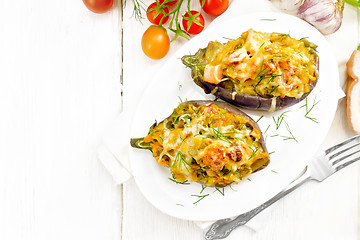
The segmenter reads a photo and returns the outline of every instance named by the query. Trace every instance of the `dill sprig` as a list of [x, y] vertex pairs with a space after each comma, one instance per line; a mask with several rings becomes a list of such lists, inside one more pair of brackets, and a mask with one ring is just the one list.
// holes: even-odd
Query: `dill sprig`
[[190, 171], [188, 167], [191, 165], [185, 160], [185, 155], [181, 152], [179, 151], [176, 156], [172, 166], [173, 167], [177, 165], [180, 169], [182, 165], [186, 168], [189, 173]]
[[222, 37], [225, 39], [229, 41], [232, 41], [237, 39], [227, 38], [229, 37]]
[[258, 80], [258, 81], [254, 87], [254, 90], [256, 90], [256, 89], [259, 85], [264, 79], [269, 79], [268, 83], [272, 82], [277, 77], [281, 76], [281, 74], [272, 74], [271, 72], [271, 68], [270, 68], [266, 66], [264, 68], [264, 60], [263, 60], [259, 71], [254, 80]]
[[[145, 11], [144, 4], [141, 0], [131, 0], [133, 4], [133, 12], [132, 16], [136, 18], [135, 19], [141, 23], [142, 23], [143, 16], [142, 15], [142, 11]], [[126, 0], [121, 0], [122, 7], [125, 8], [126, 4]]]
[[215, 187], [216, 190], [213, 192], [217, 191], [222, 195], [224, 196], [225, 194], [225, 189], [223, 188]]
[[180, 102], [179, 103], [179, 104], [183, 103], [187, 101], [187, 98], [186, 98], [183, 100], [179, 95], [178, 97]]
[[195, 204], [199, 202], [205, 198], [206, 197], [210, 195], [208, 194], [204, 195], [190, 195], [192, 196], [200, 198], [196, 201], [194, 202], [192, 203]]
[[286, 128], [288, 132], [290, 135], [291, 136], [285, 136], [281, 135], [279, 136], [283, 138], [283, 140], [293, 140], [297, 142], [298, 142], [296, 138], [294, 136], [290, 128], [289, 124], [285, 121], [284, 120]]
[[222, 133], [219, 128], [217, 129], [211, 126], [210, 131], [212, 133], [211, 137], [212, 135], [215, 139], [224, 141], [232, 145], [235, 145], [232, 140], [236, 139], [241, 141], [241, 139], [233, 136], [231, 136], [237, 133], [235, 132], [230, 132]]
[[276, 126], [276, 130], [278, 130], [280, 127], [282, 123], [287, 116], [286, 113], [290, 112], [289, 111], [285, 111], [276, 118], [273, 116], [272, 118]]
[[187, 62], [186, 67], [190, 68], [199, 67], [204, 67], [205, 65], [203, 62], [202, 64], [199, 57], [195, 55], [191, 55], [191, 53], [188, 57], [189, 60]]
[[253, 158], [257, 153], [259, 149], [258, 148], [254, 149], [253, 150], [250, 146], [249, 148], [251, 149], [252, 153], [252, 155], [247, 159], [249, 160]]
[[271, 93], [279, 87], [279, 85], [277, 85], [277, 86], [273, 88], [270, 92]]
[[222, 176], [227, 176], [230, 172], [231, 174], [231, 170], [224, 168], [223, 168], [222, 172]]
[[262, 21], [276, 21], [278, 19], [259, 19]]
[[176, 183], [177, 184], [188, 185], [191, 184], [187, 181], [189, 180], [186, 180], [182, 182], [175, 180], [177, 179], [171, 178], [167, 178], [170, 180]]
[[314, 100], [311, 106], [309, 108], [308, 102], [308, 98], [305, 99], [305, 103], [304, 105], [299, 108], [301, 108], [305, 107], [305, 112], [306, 110], [305, 117], [308, 119], [316, 123], [318, 123], [318, 120], [316, 118], [312, 117], [309, 116], [310, 113], [314, 108], [320, 101], [316, 101], [316, 95], [314, 99]]
[[257, 121], [256, 119], [257, 124], [264, 116], [265, 115], [261, 115]]
[[200, 194], [202, 194], [202, 192], [208, 187], [205, 185], [201, 185], [202, 189], [201, 188]]
[[277, 33], [277, 34], [279, 37], [279, 39], [284, 40], [288, 38], [289, 36], [290, 38], [290, 36], [289, 32], [288, 34], [282, 33]]

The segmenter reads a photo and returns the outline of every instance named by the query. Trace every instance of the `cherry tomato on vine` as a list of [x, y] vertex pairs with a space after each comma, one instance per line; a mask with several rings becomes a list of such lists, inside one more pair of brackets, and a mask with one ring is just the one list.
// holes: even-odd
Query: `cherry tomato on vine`
[[102, 13], [106, 12], [112, 8], [113, 4], [113, 0], [83, 0], [84, 3], [86, 7], [90, 10], [95, 13]]
[[164, 57], [168, 52], [170, 47], [170, 39], [166, 32], [164, 28], [152, 25], [143, 34], [141, 43], [142, 45], [142, 49], [146, 56], [153, 59], [160, 59]]
[[214, 16], [218, 16], [220, 15], [227, 10], [229, 4], [229, 0], [199, 0], [203, 10], [208, 14]]
[[[157, 2], [153, 2], [155, 3], [150, 4], [147, 10], [146, 14], [148, 19], [152, 24], [159, 25], [160, 22], [162, 17], [165, 15], [162, 13], [160, 8], [158, 8]], [[167, 16], [163, 18], [162, 24], [166, 23], [168, 21], [169, 17]], [[163, 10], [167, 15], [169, 13], [169, 9], [167, 7], [163, 8]]]
[[[164, 4], [165, 5], [171, 6], [175, 5], [178, 1], [179, 0], [172, 0], [174, 1], [169, 1]], [[161, 4], [166, 0], [159, 0], [159, 3]]]
[[182, 22], [184, 30], [188, 32], [190, 34], [197, 34], [201, 32], [204, 29], [205, 23], [204, 17], [202, 16], [200, 12], [194, 10], [189, 12], [191, 13], [190, 16], [188, 12], [187, 12], [183, 15], [183, 19]]

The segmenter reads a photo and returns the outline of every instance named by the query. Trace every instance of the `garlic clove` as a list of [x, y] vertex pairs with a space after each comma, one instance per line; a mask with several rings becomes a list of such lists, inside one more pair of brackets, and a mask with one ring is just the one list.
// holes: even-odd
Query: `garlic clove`
[[298, 10], [297, 15], [314, 26], [316, 28], [325, 35], [333, 33], [337, 31], [340, 27], [342, 23], [343, 16], [344, 2], [343, 0], [305, 0]]

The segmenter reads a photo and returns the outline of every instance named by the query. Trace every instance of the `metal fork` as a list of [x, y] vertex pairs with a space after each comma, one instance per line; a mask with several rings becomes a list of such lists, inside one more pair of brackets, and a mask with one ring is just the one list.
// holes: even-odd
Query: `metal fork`
[[275, 196], [256, 208], [250, 211], [233, 218], [229, 218], [216, 221], [210, 228], [205, 235], [205, 240], [220, 239], [226, 238], [234, 229], [247, 223], [252, 218], [275, 202], [294, 190], [304, 183], [310, 180], [314, 180], [321, 182], [336, 172], [353, 163], [360, 159], [360, 135], [357, 135], [346, 140], [326, 150], [316, 157], [312, 158], [299, 177], [297, 178]]

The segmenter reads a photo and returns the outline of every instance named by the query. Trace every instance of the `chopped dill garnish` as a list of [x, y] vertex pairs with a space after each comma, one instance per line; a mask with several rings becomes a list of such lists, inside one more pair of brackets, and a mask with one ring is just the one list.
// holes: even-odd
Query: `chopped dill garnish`
[[191, 165], [185, 160], [185, 155], [181, 152], [179, 151], [176, 156], [174, 161], [172, 167], [176, 165], [177, 163], [179, 168], [181, 168], [181, 164], [182, 165], [186, 168], [189, 173], [191, 171], [187, 167]]
[[219, 131], [220, 130], [212, 127], [210, 129], [212, 133], [212, 135], [210, 135], [216, 139], [222, 140], [229, 143], [230, 144], [235, 145], [231, 139], [242, 140], [239, 138], [231, 136], [232, 135], [236, 133], [237, 132], [231, 132], [223, 133]]
[[176, 184], [189, 185], [190, 183], [189, 184], [188, 180], [183, 181], [185, 182], [180, 182], [172, 178], [167, 178], [170, 180], [176, 183]]
[[289, 33], [287, 34], [282, 33], [278, 33], [279, 39], [286, 39], [291, 35]]
[[217, 191], [222, 195], [224, 196], [225, 195], [225, 191], [224, 193], [225, 189], [223, 188], [220, 189], [219, 187], [215, 187], [216, 190], [214, 191]]
[[182, 83], [181, 85], [179, 81], [178, 82], [178, 86], [180, 91], [183, 86]]
[[261, 115], [260, 117], [256, 122], [258, 123], [264, 116], [265, 115]]
[[201, 188], [200, 194], [202, 194], [202, 192], [208, 187], [204, 185], [201, 185], [202, 189]]
[[276, 130], [278, 130], [280, 127], [285, 117], [287, 117], [286, 113], [290, 112], [289, 111], [285, 111], [276, 118], [273, 116], [272, 118], [276, 126]]
[[248, 181], [253, 181], [249, 178], [247, 178]]
[[264, 133], [265, 139], [264, 140], [266, 144], [267, 138], [268, 135], [266, 134], [270, 127], [270, 124], [269, 124]]
[[210, 195], [208, 194], [204, 195], [190, 195], [193, 196], [200, 198], [192, 204], [195, 204], [199, 202], [205, 198], [206, 197]]
[[231, 174], [231, 170], [224, 168], [222, 171], [222, 176], [225, 176], [229, 174], [230, 172]]
[[184, 207], [184, 205], [182, 204], [177, 204], [175, 205]]
[[273, 172], [277, 174], [278, 174], [278, 172], [273, 170], [270, 170]]
[[206, 64], [200, 62], [200, 61], [199, 57], [198, 57], [194, 55], [189, 55], [189, 61], [187, 62], [186, 67], [190, 68], [197, 67], [202, 67]]
[[279, 85], [277, 85], [277, 86], [273, 88], [270, 92], [271, 93], [279, 87]]
[[229, 41], [232, 41], [237, 39], [227, 38], [229, 37], [222, 37], [225, 39]]
[[243, 168], [238, 169], [234, 172], [236, 173], [240, 173], [240, 171], [252, 171], [252, 168], [243, 167]]
[[250, 148], [252, 152], [252, 155], [247, 159], [249, 160], [253, 158], [255, 156], [259, 149], [258, 148], [256, 149], [255, 150], [250, 147]]
[[278, 19], [259, 19], [262, 21], [276, 21]]
[[184, 102], [180, 96], [178, 96], [180, 103], [183, 103]]
[[277, 77], [282, 76], [279, 74], [273, 74], [268, 72], [271, 72], [271, 68], [267, 67], [263, 67], [264, 65], [263, 60], [260, 69], [258, 73], [254, 79], [254, 80], [258, 80], [258, 81], [254, 87], [255, 92], [256, 90], [256, 89], [261, 82], [265, 79], [269, 79], [268, 83], [272, 82]]
[[294, 136], [287, 122], [285, 121], [284, 120], [286, 128], [288, 132], [290, 135], [291, 136], [280, 136], [284, 139], [282, 140], [293, 140], [297, 142], [298, 142], [296, 138]]
[[312, 121], [316, 123], [318, 123], [317, 119], [313, 117], [308, 116], [313, 109], [320, 101], [316, 101], [316, 95], [312, 104], [311, 107], [309, 107], [308, 102], [308, 98], [305, 99], [305, 103], [304, 105], [299, 108], [301, 108], [305, 107], [305, 112], [306, 110], [305, 117]]

